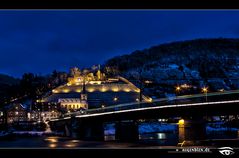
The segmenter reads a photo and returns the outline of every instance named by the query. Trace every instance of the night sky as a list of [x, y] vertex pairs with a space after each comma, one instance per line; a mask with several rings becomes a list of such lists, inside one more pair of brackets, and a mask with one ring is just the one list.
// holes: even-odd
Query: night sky
[[95, 64], [101, 64], [108, 59], [115, 56], [126, 54], [155, 45], [168, 42], [201, 38], [228, 37], [235, 38], [239, 37], [239, 11], [165, 11], [161, 10], [127, 11], [109, 11], [97, 10], [93, 11], [81, 10], [60, 10], [56, 11], [52, 10], [33, 10], [29, 11], [17, 10], [4, 11], [0, 11], [0, 73], [11, 75], [19, 78], [25, 72], [31, 72], [44, 75], [51, 72], [55, 69], [61, 71], [68, 71], [70, 67], [76, 66], [81, 67], [89, 67]]

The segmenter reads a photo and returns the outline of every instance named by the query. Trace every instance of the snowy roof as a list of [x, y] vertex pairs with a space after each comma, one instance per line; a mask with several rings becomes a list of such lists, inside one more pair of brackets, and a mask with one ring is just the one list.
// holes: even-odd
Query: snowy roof
[[23, 104], [19, 103], [12, 103], [14, 104], [9, 104], [9, 105], [4, 107], [4, 110], [9, 110], [13, 108], [18, 105], [22, 108], [26, 110], [27, 110], [26, 104], [25, 107]]

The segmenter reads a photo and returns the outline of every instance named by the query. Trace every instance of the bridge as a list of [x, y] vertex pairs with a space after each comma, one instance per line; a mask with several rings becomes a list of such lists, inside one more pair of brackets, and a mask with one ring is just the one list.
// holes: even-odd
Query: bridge
[[217, 92], [201, 94], [178, 96], [174, 98], [167, 98], [155, 99], [150, 102], [136, 102], [100, 108], [86, 110], [84, 113], [78, 112], [67, 113], [64, 117], [51, 120], [50, 123], [52, 130], [63, 130], [69, 136], [75, 132], [80, 139], [95, 140], [104, 140], [104, 131], [103, 127], [104, 123], [112, 122], [116, 124], [115, 128], [116, 134], [115, 132], [116, 139], [124, 141], [138, 140], [138, 120], [143, 119], [152, 119], [167, 118], [178, 117], [182, 118], [181, 123], [179, 120], [179, 135], [182, 141], [189, 139], [202, 139], [205, 132], [205, 121], [202, 117], [206, 116], [229, 115], [234, 115], [238, 114], [239, 98], [239, 90], [233, 90], [231, 91]]

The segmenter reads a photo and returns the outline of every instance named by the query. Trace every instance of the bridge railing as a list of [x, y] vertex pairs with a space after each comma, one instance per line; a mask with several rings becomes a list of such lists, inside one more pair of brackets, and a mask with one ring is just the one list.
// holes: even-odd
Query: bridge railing
[[87, 110], [83, 113], [79, 112], [72, 113], [69, 115], [77, 115], [92, 114], [106, 112], [110, 112], [124, 110], [135, 109], [149, 107], [160, 106], [171, 105], [188, 104], [195, 103], [210, 102], [221, 101], [238, 100], [239, 98], [239, 91], [231, 91], [229, 92], [219, 92], [203, 94], [190, 95], [178, 96], [171, 100], [170, 100], [167, 98], [156, 99], [151, 102], [135, 102], [110, 106], [102, 108], [89, 109]]

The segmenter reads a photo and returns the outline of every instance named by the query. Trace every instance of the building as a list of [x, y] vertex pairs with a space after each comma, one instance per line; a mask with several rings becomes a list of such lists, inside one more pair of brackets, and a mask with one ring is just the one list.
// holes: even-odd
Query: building
[[5, 115], [4, 110], [0, 110], [0, 125], [4, 125], [6, 121], [5, 122], [6, 118]]
[[59, 118], [61, 115], [62, 114], [58, 111], [42, 111], [44, 112], [38, 111], [32, 111], [28, 113], [27, 116], [28, 121], [33, 122], [45, 122], [55, 118]]
[[32, 104], [30, 112], [31, 111], [42, 111], [40, 112], [47, 111], [54, 111], [59, 110], [59, 108], [60, 104], [55, 102], [44, 102], [41, 100], [36, 100], [36, 102]]
[[18, 122], [22, 122], [27, 121], [27, 111], [26, 106], [25, 108], [22, 104], [18, 103], [14, 103], [14, 104], [9, 105], [6, 110], [7, 119], [7, 123], [10, 124]]
[[48, 102], [44, 102], [41, 100], [37, 100], [32, 106], [30, 111], [28, 113], [28, 120], [31, 121], [46, 121], [52, 119], [52, 118], [56, 118], [60, 117], [60, 116], [62, 112], [60, 108], [60, 103]]
[[[75, 68], [70, 72], [73, 76], [68, 79], [68, 83], [65, 84], [53, 89], [51, 94], [43, 97], [41, 100], [41, 102], [52, 104], [60, 104], [61, 108], [66, 109], [72, 111], [82, 108], [88, 109], [89, 108], [96, 108], [110, 106], [118, 104], [133, 102], [139, 101], [140, 95], [140, 89], [123, 77], [107, 78], [104, 73], [99, 70], [94, 73], [89, 71], [80, 72], [80, 69]], [[143, 96], [143, 101], [152, 101], [150, 97]]]
[[58, 118], [61, 116], [61, 112], [57, 109], [57, 105], [54, 104], [54, 106], [51, 104], [46, 103], [40, 104], [38, 104], [38, 108], [33, 108], [35, 107], [34, 105], [32, 110], [28, 109], [21, 104], [17, 103], [14, 103], [5, 108], [6, 117], [4, 116], [4, 112], [2, 111], [0, 111], [0, 124], [1, 122], [5, 123], [4, 122], [5, 117], [7, 121], [7, 124], [17, 123], [24, 122], [44, 122], [49, 120], [53, 118]]
[[84, 100], [79, 99], [81, 98], [59, 98], [58, 102], [60, 103], [60, 106], [68, 111], [70, 110], [83, 108], [86, 109], [88, 108], [88, 105], [86, 101]]

